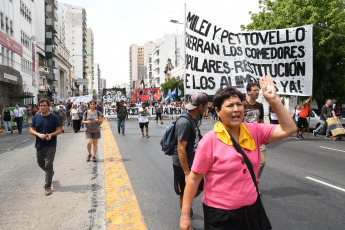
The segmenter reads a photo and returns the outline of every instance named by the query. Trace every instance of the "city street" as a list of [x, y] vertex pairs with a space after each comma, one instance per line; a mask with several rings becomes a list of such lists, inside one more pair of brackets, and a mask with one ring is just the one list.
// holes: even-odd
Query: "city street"
[[[126, 136], [117, 134], [117, 120], [112, 120], [103, 124], [102, 138], [99, 142], [98, 163], [86, 162], [86, 144], [84, 132], [74, 133], [70, 127], [66, 128], [66, 133], [59, 136], [57, 152], [54, 165], [55, 175], [53, 179], [53, 195], [46, 197], [43, 190], [44, 174], [37, 164], [33, 145], [35, 137], [28, 135], [29, 129], [24, 129], [22, 135], [15, 134], [11, 135], [0, 134], [0, 203], [0, 229], [107, 229], [174, 229], [178, 229], [180, 214], [178, 199], [173, 187], [173, 174], [171, 157], [165, 156], [160, 148], [159, 141], [172, 120], [165, 120], [163, 125], [158, 125], [151, 119], [149, 126], [150, 138], [142, 138], [137, 120], [126, 121]], [[308, 140], [305, 133], [305, 140], [297, 140], [293, 137], [267, 146], [267, 163], [259, 186], [262, 194], [263, 202], [274, 229], [344, 229], [345, 183], [344, 173], [345, 157], [345, 140], [337, 141], [326, 139], [322, 135], [314, 137], [310, 133]], [[193, 229], [203, 229], [202, 194], [193, 203], [194, 216], [192, 219]], [[134, 214], [126, 214], [129, 206], [136, 208], [136, 202], [132, 201], [133, 196], [138, 201], [138, 213], [143, 217], [133, 218]], [[127, 176], [118, 169], [123, 162], [130, 181], [125, 190], [122, 180]], [[118, 190], [125, 194], [129, 194], [131, 202], [117, 202]], [[204, 120], [201, 129], [203, 134], [212, 129], [213, 125], [208, 120]], [[117, 215], [109, 214], [116, 208], [122, 212], [120, 218], [116, 219]], [[119, 152], [121, 158], [109, 157], [109, 152]], [[129, 221], [145, 221], [137, 228]], [[111, 143], [109, 124], [116, 144]], [[117, 174], [116, 178], [109, 181], [108, 174]], [[113, 146], [116, 150], [109, 151], [109, 145]], [[128, 186], [133, 188], [133, 195]], [[127, 223], [123, 216], [127, 215]], [[111, 164], [118, 165], [114, 168]]]

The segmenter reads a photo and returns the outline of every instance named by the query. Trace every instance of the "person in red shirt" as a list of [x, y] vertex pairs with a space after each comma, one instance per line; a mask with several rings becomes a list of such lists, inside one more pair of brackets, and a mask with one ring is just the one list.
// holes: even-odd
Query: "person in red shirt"
[[[303, 133], [307, 130], [308, 126], [308, 122], [307, 119], [308, 115], [311, 110], [311, 100], [312, 96], [310, 96], [310, 97], [302, 106], [299, 116], [298, 120], [297, 125], [296, 139], [300, 140], [304, 139], [303, 137]], [[300, 134], [299, 132], [302, 127], [303, 127], [302, 131]]]

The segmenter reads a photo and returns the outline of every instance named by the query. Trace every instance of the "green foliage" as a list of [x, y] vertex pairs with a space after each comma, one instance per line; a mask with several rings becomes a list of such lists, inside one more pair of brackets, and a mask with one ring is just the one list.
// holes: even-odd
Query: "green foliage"
[[[169, 90], [170, 88], [172, 92], [176, 87], [176, 93], [173, 97], [174, 101], [181, 101], [180, 98], [182, 98], [184, 95], [184, 88], [183, 79], [179, 79], [179, 77], [175, 78], [174, 76], [173, 78], [171, 78], [166, 82], [162, 84], [161, 83], [161, 88], [162, 88], [164, 92], [164, 96], [166, 97]], [[181, 94], [179, 97], [178, 95], [177, 88], [181, 90]]]
[[313, 52], [314, 56], [313, 65], [313, 96], [323, 105], [325, 98], [332, 98], [343, 101], [345, 100], [345, 32], [345, 8], [343, 0], [259, 0], [261, 12], [257, 13], [250, 13], [252, 22], [246, 26], [242, 25], [242, 30], [266, 30], [287, 28], [313, 24]]

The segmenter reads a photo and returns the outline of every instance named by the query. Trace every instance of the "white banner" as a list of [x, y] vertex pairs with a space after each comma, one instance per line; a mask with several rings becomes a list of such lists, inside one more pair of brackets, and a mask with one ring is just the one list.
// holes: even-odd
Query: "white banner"
[[313, 29], [312, 25], [283, 29], [234, 33], [223, 27], [216, 25], [194, 13], [188, 12], [186, 18], [187, 27], [186, 32], [186, 66], [185, 89], [185, 94], [192, 94], [198, 92], [204, 92], [213, 96], [218, 89], [232, 86], [246, 94], [246, 85], [250, 82], [259, 82], [259, 78], [265, 75], [271, 76], [275, 82], [277, 94], [307, 96], [312, 95], [313, 67], [313, 54], [312, 39]]
[[[163, 111], [162, 115], [165, 119], [168, 117], [177, 117], [182, 114], [183, 111], [181, 107], [163, 107]], [[138, 118], [139, 116], [139, 107], [127, 107], [128, 115], [129, 118]], [[109, 109], [104, 109], [104, 117], [107, 118], [117, 118], [117, 114], [114, 107]], [[155, 112], [154, 107], [147, 107], [149, 112], [151, 116], [151, 119], [155, 119]]]

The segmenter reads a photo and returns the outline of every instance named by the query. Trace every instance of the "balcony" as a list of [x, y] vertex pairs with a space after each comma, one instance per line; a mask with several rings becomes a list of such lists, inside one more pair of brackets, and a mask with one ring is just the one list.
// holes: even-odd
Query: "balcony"
[[47, 91], [46, 86], [45, 84], [39, 84], [38, 91]]
[[57, 0], [45, 0], [45, 1], [47, 4], [52, 6], [53, 8], [53, 9], [57, 10], [58, 9], [58, 5]]
[[55, 74], [51, 71], [47, 76], [47, 80], [52, 81], [57, 81], [57, 78]]
[[53, 69], [57, 69], [59, 66], [58, 67], [58, 62], [52, 59], [49, 59], [48, 62], [48, 66]]
[[49, 18], [44, 19], [46, 20], [45, 23], [46, 21], [46, 25], [50, 30], [51, 32], [56, 33], [57, 31], [57, 26], [55, 22], [54, 23], [53, 19]]
[[50, 71], [48, 67], [46, 66], [40, 66], [39, 65], [38, 70], [41, 76], [42, 75], [49, 74]]
[[45, 10], [46, 14], [46, 17], [49, 18], [53, 19], [53, 21], [57, 21], [58, 17], [57, 19], [57, 14], [53, 8], [53, 6], [51, 5], [46, 5], [46, 10], [45, 8], [46, 12]]
[[58, 38], [57, 40], [56, 36], [54, 36], [52, 32], [46, 32], [46, 45], [58, 45]]
[[47, 58], [58, 57], [58, 52], [53, 45], [46, 45], [46, 54]]

